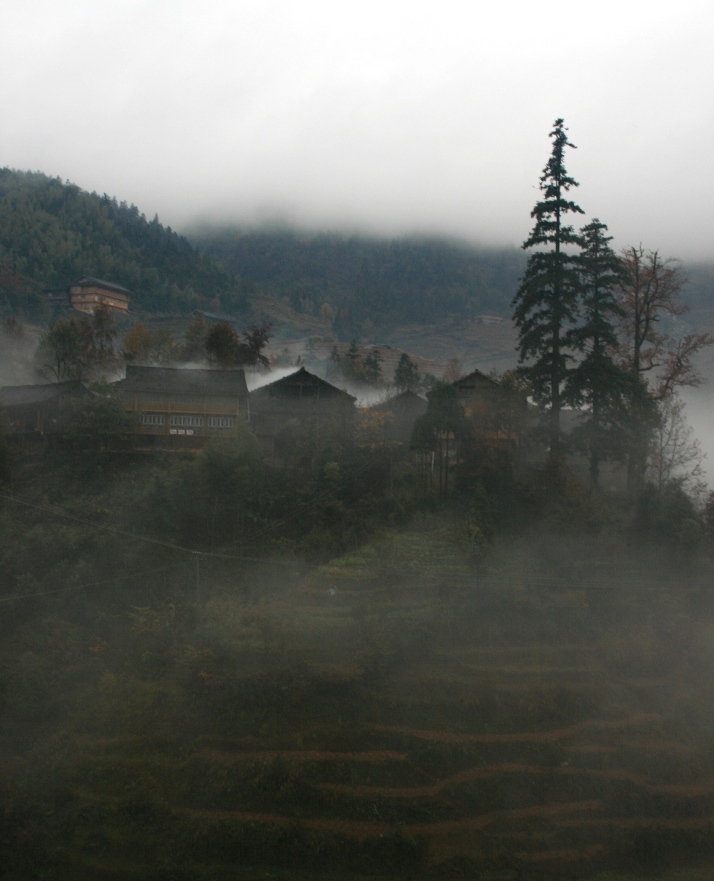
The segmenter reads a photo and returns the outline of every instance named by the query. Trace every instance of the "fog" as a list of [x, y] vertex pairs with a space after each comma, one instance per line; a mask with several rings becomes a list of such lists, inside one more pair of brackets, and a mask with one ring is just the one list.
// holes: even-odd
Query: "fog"
[[203, 221], [257, 224], [269, 221], [390, 234], [417, 232], [448, 234], [489, 244], [519, 245], [528, 232], [538, 178], [549, 152], [548, 132], [555, 117], [564, 116], [578, 150], [569, 152], [568, 169], [581, 184], [576, 201], [608, 224], [618, 247], [638, 242], [687, 259], [711, 255], [713, 175], [709, 156], [713, 121], [708, 99], [714, 17], [710, 5], [694, 0], [681, 3], [605, 2], [592, 7], [555, 2], [537, 5], [512, 2], [496, 7], [402, 2], [330, 4], [321, 0], [195, 4], [140, 0], [99, 5], [82, 0], [56, 4], [43, 0], [4, 4], [0, 49], [4, 74], [0, 79], [0, 165], [41, 171], [138, 205], [141, 211], [181, 230]]
[[40, 337], [36, 329], [10, 321], [9, 326], [5, 323], [0, 328], [0, 385], [14, 385], [31, 384], [38, 381], [38, 375], [35, 362], [35, 355], [39, 342]]
[[704, 457], [702, 464], [705, 478], [709, 487], [714, 486], [714, 386], [709, 381], [698, 389], [687, 390], [683, 395], [686, 405], [686, 418], [693, 431], [693, 435], [699, 443]]
[[294, 366], [289, 367], [273, 369], [267, 372], [263, 371], [246, 371], [246, 381], [249, 392], [251, 392], [291, 375], [297, 372], [301, 368]]

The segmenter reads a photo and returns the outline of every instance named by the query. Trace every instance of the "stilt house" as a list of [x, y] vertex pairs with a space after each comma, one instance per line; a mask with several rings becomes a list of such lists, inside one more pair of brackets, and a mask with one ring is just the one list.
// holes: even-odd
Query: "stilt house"
[[126, 409], [135, 415], [134, 434], [138, 445], [174, 449], [188, 449], [201, 448], [209, 438], [237, 436], [242, 420], [249, 420], [249, 401], [244, 371], [240, 369], [224, 370], [165, 368], [128, 365], [125, 379], [115, 383], [114, 387], [123, 399]]

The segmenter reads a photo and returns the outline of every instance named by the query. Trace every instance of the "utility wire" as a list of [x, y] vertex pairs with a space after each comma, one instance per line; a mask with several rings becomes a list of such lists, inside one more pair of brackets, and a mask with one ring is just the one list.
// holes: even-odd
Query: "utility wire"
[[167, 549], [181, 552], [205, 559], [211, 558], [244, 562], [271, 563], [294, 566], [298, 565], [319, 568], [319, 565], [302, 563], [298, 561], [284, 560], [277, 558], [263, 558], [206, 551], [186, 547], [147, 536], [123, 530], [76, 516], [57, 506], [42, 505], [9, 494], [4, 492], [0, 492], [0, 499], [4, 499], [10, 502], [37, 510], [43, 513], [65, 518], [99, 531], [103, 531], [123, 537], [163, 547]]
[[[191, 555], [195, 558], [220, 560], [298, 567], [309, 570], [321, 570], [326, 564], [313, 564], [301, 561], [270, 557], [266, 558], [197, 550], [95, 522], [74, 515], [57, 506], [41, 505], [1, 491], [0, 498], [48, 514], [64, 518], [97, 530]], [[526, 588], [547, 587], [556, 585], [577, 587], [568, 576], [541, 576], [525, 575], [520, 578], [494, 577], [484, 573], [478, 579], [484, 584]], [[447, 573], [436, 575], [414, 572], [421, 582], [440, 583], [447, 587], [473, 587], [472, 577], [463, 572], [456, 577]], [[332, 490], [328, 490], [325, 494], [317, 497], [297, 512], [293, 512], [283, 520], [267, 526], [263, 532], [267, 532], [319, 503]], [[619, 586], [631, 586], [631, 580], [607, 580], [605, 585], [597, 585], [597, 589]], [[663, 583], [670, 581], [669, 577], [648, 575], [648, 582]], [[48, 593], [57, 593], [75, 589], [64, 588]], [[46, 594], [29, 594], [22, 596], [38, 596]], [[580, 583], [581, 590], [587, 585]], [[588, 585], [591, 590], [594, 585]]]
[[56, 506], [40, 505], [0, 491], [0, 498], [21, 505], [46, 513], [60, 516], [72, 521], [103, 531], [167, 548], [192, 554], [202, 553], [199, 551], [145, 536], [135, 534], [109, 526], [90, 521], [69, 513], [63, 509]]
[[87, 588], [110, 584], [157, 573], [177, 568], [184, 564], [175, 564], [158, 568], [102, 580], [58, 589], [49, 591], [18, 595], [6, 596], [0, 597], [0, 602], [7, 602], [29, 598], [42, 597], [68, 592], [81, 590]]

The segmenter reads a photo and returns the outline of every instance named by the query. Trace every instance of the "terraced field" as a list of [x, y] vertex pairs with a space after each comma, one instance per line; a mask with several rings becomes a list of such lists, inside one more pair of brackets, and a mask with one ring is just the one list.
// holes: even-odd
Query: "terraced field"
[[[18, 837], [33, 830], [45, 853], [42, 877], [56, 879], [400, 878], [593, 879], [663, 878], [687, 881], [714, 877], [713, 627], [703, 585], [673, 586], [663, 571], [640, 561], [616, 571], [593, 564], [573, 569], [569, 560], [541, 564], [524, 549], [477, 566], [448, 531], [429, 524], [386, 537], [362, 553], [307, 572], [287, 570], [281, 582], [247, 591], [216, 579], [188, 628], [174, 606], [132, 611], [130, 640], [107, 630], [84, 648], [84, 664], [95, 665], [73, 719], [7, 764], [5, 815], [16, 855]], [[40, 773], [48, 780], [42, 817], [22, 815]], [[13, 878], [25, 878], [17, 855]]]

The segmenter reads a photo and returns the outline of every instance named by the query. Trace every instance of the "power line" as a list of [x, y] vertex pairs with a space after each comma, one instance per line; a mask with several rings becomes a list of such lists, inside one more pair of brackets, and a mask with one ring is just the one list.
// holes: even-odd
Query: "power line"
[[[95, 522], [74, 515], [57, 506], [42, 505], [0, 491], [0, 498], [48, 514], [69, 520], [97, 530], [191, 555], [195, 559], [211, 559], [268, 565], [298, 567], [304, 570], [319, 570], [329, 563], [317, 564], [296, 560], [287, 560], [275, 557], [257, 557], [197, 550]], [[497, 586], [523, 589], [527, 591], [539, 588], [571, 586], [573, 590], [594, 589], [599, 590], [620, 586], [631, 586], [632, 580], [602, 579], [602, 584], [574, 584], [575, 579], [568, 576], [539, 576], [526, 574], [522, 577], [497, 577], [483, 573], [479, 579], [481, 586]], [[458, 574], [422, 572], [411, 572], [424, 585], [441, 584], [445, 587], [460, 588], [473, 587], [476, 580], [476, 573], [472, 576], [464, 572]], [[265, 533], [319, 503], [332, 490], [328, 490], [296, 512], [292, 512], [288, 517], [267, 526]], [[81, 586], [42, 593], [0, 598], [4, 601], [29, 597], [51, 595], [81, 588]], [[669, 577], [648, 575], [647, 580], [655, 585], [664, 584], [670, 581]], [[110, 579], [96, 584], [110, 583], [119, 579]], [[329, 578], [340, 577], [332, 573]]]
[[49, 591], [18, 595], [0, 597], [0, 602], [7, 602], [29, 598], [42, 597], [80, 590], [87, 588], [105, 585], [153, 574], [177, 568], [182, 564], [174, 564], [172, 565], [144, 571], [123, 576], [117, 576], [113, 578], [67, 587]]
[[0, 498], [51, 515], [64, 518], [96, 530], [155, 545], [206, 559], [210, 558], [243, 562], [270, 563], [293, 566], [298, 565], [311, 567], [316, 565], [277, 558], [263, 558], [200, 550], [171, 543], [133, 532], [123, 530], [76, 516], [57, 506], [42, 505], [0, 491]]
[[102, 531], [160, 546], [170, 549], [192, 554], [200, 553], [194, 549], [187, 548], [160, 540], [128, 532], [109, 526], [90, 521], [72, 514], [56, 506], [40, 505], [0, 491], [0, 497], [8, 501], [50, 514], [64, 518], [87, 526]]

